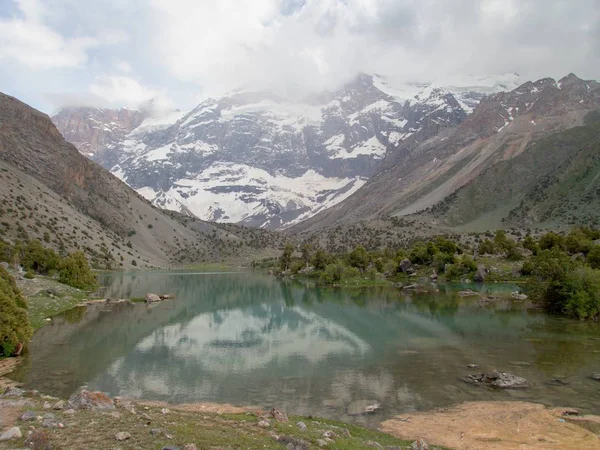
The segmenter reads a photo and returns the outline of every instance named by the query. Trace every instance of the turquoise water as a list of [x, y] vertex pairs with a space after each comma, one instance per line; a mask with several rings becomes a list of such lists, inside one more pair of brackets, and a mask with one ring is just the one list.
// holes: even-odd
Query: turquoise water
[[[67, 396], [83, 385], [115, 395], [174, 402], [226, 402], [244, 406], [276, 407], [300, 414], [311, 414], [364, 423], [376, 422], [395, 414], [438, 407], [468, 400], [523, 400], [578, 408], [600, 414], [600, 382], [590, 379], [591, 373], [600, 372], [600, 326], [548, 316], [505, 298], [483, 306], [474, 299], [456, 296], [457, 286], [439, 286], [439, 292], [417, 294], [390, 288], [346, 289], [318, 288], [298, 282], [285, 282], [257, 273], [162, 273], [140, 272], [107, 274], [100, 277], [107, 297], [143, 297], [147, 292], [173, 293], [178, 298], [149, 307], [143, 304], [99, 305], [71, 310], [34, 334], [26, 364], [13, 376], [40, 390]], [[499, 369], [528, 378], [532, 386], [528, 390], [496, 391], [464, 384], [459, 378], [473, 371], [466, 364], [478, 364], [482, 370]], [[380, 402], [383, 410], [371, 416], [348, 416], [356, 401]], [[495, 285], [479, 289], [506, 295], [512, 287]], [[555, 377], [569, 384], [556, 383]]]

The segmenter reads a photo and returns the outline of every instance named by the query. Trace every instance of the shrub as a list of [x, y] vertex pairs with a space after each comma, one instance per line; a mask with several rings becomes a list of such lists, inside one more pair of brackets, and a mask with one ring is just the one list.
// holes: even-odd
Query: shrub
[[563, 237], [553, 232], [549, 232], [545, 234], [545, 235], [541, 237], [539, 242], [539, 246], [541, 250], [549, 250], [555, 248], [560, 249], [560, 250], [564, 249], [564, 241]]
[[293, 245], [289, 243], [285, 245], [283, 252], [280, 258], [280, 267], [282, 271], [285, 271], [289, 269], [291, 262], [292, 256], [294, 249]]
[[600, 271], [587, 267], [580, 267], [568, 273], [563, 284], [562, 292], [564, 299], [563, 313], [570, 317], [581, 319], [600, 319]]
[[358, 245], [350, 254], [348, 260], [349, 264], [353, 267], [361, 270], [365, 270], [369, 266], [370, 262], [370, 258], [364, 247]]
[[587, 255], [587, 263], [594, 269], [600, 269], [600, 245], [595, 245], [597, 246], [593, 246]]
[[21, 264], [27, 271], [31, 271], [43, 274], [49, 274], [57, 270], [60, 262], [60, 258], [53, 249], [43, 247], [42, 242], [36, 239], [28, 242], [23, 251], [23, 255], [21, 259]]
[[59, 272], [59, 282], [81, 289], [90, 289], [96, 286], [96, 279], [90, 268], [89, 264], [83, 252], [78, 251], [69, 255], [62, 261]]
[[344, 273], [344, 269], [345, 269], [343, 265], [339, 263], [333, 263], [335, 264], [330, 264], [326, 266], [325, 270], [321, 277], [322, 280], [327, 283], [336, 283], [340, 282]]
[[496, 247], [494, 243], [490, 240], [486, 238], [486, 239], [481, 242], [479, 246], [478, 251], [480, 254], [489, 254], [491, 255], [496, 253]]
[[18, 289], [14, 280], [4, 268], [0, 266], [0, 356], [10, 356], [15, 352], [20, 342], [25, 346], [31, 337], [32, 331], [26, 310], [27, 306], [24, 298]]
[[321, 271], [325, 270], [326, 266], [331, 262], [331, 257], [324, 250], [320, 249], [318, 249], [314, 255], [313, 260], [313, 266], [314, 266], [316, 270]]
[[296, 274], [305, 266], [303, 262], [304, 261], [297, 260], [295, 261], [293, 261], [290, 265], [290, 271], [292, 274]]
[[355, 267], [346, 267], [343, 272], [343, 278], [354, 278], [358, 277], [362, 274], [361, 273], [359, 269]]

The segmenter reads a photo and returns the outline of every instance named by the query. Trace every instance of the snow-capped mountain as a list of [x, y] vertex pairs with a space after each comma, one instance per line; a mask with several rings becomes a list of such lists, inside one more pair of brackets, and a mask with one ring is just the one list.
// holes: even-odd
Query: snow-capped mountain
[[462, 123], [484, 94], [510, 89], [518, 82], [516, 76], [464, 79], [461, 86], [444, 87], [440, 83], [400, 84], [380, 75], [372, 76], [362, 74], [338, 91], [314, 96], [304, 102], [292, 102], [273, 94], [264, 92], [236, 92], [216, 99], [208, 99], [186, 114], [165, 119], [147, 118], [120, 140], [95, 153], [94, 158], [158, 206], [195, 215], [201, 219], [233, 222], [274, 229], [292, 225], [340, 202], [356, 191], [389, 159], [397, 159], [420, 143]]

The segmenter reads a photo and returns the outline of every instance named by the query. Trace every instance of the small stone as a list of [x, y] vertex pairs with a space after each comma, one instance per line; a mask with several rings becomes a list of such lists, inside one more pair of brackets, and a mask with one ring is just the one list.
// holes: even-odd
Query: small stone
[[471, 369], [475, 369], [480, 367], [476, 364], [467, 364], [467, 366], [466, 367]]
[[48, 402], [46, 400], [43, 405], [43, 409], [48, 410], [48, 409], [52, 409], [52, 405]]
[[186, 444], [183, 448], [183, 450], [198, 450], [196, 445], [193, 443], [189, 443], [191, 444]]
[[299, 429], [303, 430], [303, 431], [307, 429], [307, 427], [305, 423], [301, 421], [300, 421], [296, 424]]
[[76, 414], [76, 411], [73, 409], [68, 409], [62, 412], [64, 413], [62, 414], [66, 415], [71, 416]]
[[5, 391], [3, 397], [22, 397], [25, 393], [26, 392], [22, 389], [14, 387], [8, 387]]
[[258, 426], [262, 428], [267, 428], [271, 426], [270, 422], [267, 420], [263, 420], [265, 419], [258, 421]]
[[155, 428], [150, 430], [150, 434], [154, 435], [158, 435], [163, 433], [163, 430], [159, 428]]
[[111, 417], [117, 420], [120, 420], [122, 416], [121, 415], [118, 411], [111, 411], [113, 412], [106, 413], [106, 415]]
[[425, 440], [421, 438], [420, 438], [413, 442], [411, 446], [412, 450], [429, 450], [429, 447]]
[[65, 408], [66, 404], [67, 403], [63, 400], [60, 400], [54, 404], [52, 408], [55, 410], [62, 410]]
[[115, 439], [118, 441], [123, 441], [127, 440], [131, 438], [131, 434], [128, 432], [119, 432], [115, 434]]
[[60, 425], [59, 424], [54, 418], [47, 418], [42, 421], [42, 427], [51, 429], [56, 428]]
[[64, 424], [59, 422], [58, 424], [58, 428], [60, 429], [64, 429]]
[[355, 416], [375, 413], [377, 411], [383, 407], [379, 402], [371, 400], [358, 400], [350, 403], [347, 407], [347, 411], [348, 415]]
[[37, 414], [35, 411], [27, 410], [29, 411], [25, 411], [20, 417], [20, 420], [25, 421], [35, 421], [37, 418]]
[[272, 417], [278, 422], [287, 422], [288, 420], [287, 414], [273, 407], [269, 414]]
[[600, 373], [595, 373], [592, 375], [592, 379], [599, 381], [600, 381]]
[[14, 439], [18, 439], [22, 438], [22, 433], [19, 427], [13, 427], [8, 430], [2, 434], [0, 436], [0, 441], [6, 441]]
[[317, 445], [321, 447], [326, 447], [328, 444], [328, 442], [323, 439], [317, 439]]
[[324, 432], [322, 436], [326, 439], [333, 439], [337, 436], [336, 435], [332, 430], [328, 430]]
[[53, 320], [50, 318], [46, 318], [45, 320], [46, 322], [50, 322]]
[[161, 408], [161, 413], [164, 415], [168, 414], [169, 412], [170, 414], [170, 410], [167, 408], [163, 408], [162, 410]]
[[149, 421], [152, 420], [150, 416], [146, 413], [142, 413], [140, 416], [141, 419]]

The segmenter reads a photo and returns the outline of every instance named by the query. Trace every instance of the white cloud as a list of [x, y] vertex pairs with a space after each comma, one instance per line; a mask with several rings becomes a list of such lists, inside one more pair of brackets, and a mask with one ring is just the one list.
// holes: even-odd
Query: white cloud
[[457, 0], [449, 2], [430, 0], [153, 0], [141, 3], [136, 0], [104, 0], [100, 2], [83, 2], [79, 0], [16, 0], [14, 9], [0, 8], [0, 61], [4, 74], [0, 73], [0, 83], [17, 86], [25, 70], [64, 69], [46, 72], [37, 86], [19, 84], [19, 92], [39, 91], [38, 96], [47, 95], [48, 80], [52, 79], [52, 91], [58, 95], [89, 94], [88, 85], [110, 102], [146, 99], [153, 92], [163, 96], [166, 91], [186, 108], [209, 95], [241, 87], [255, 87], [300, 95], [308, 91], [334, 88], [359, 72], [382, 73], [404, 81], [441, 80], [447, 75], [490, 74], [517, 72], [525, 79], [562, 76], [570, 72], [586, 78], [600, 78], [600, 3], [596, 0]]
[[126, 74], [131, 73], [133, 69], [132, 68], [130, 64], [126, 61], [119, 61], [115, 63], [115, 67], [118, 71]]
[[98, 44], [97, 40], [85, 36], [66, 39], [56, 32], [42, 23], [47, 9], [37, 0], [18, 0], [17, 5], [23, 18], [14, 17], [7, 19], [0, 19], [0, 60], [10, 58], [15, 60], [33, 69], [44, 69], [62, 67], [68, 67], [72, 68], [81, 66], [87, 59], [86, 51]]
[[89, 85], [89, 93], [97, 97], [114, 106], [125, 106], [135, 108], [152, 103], [156, 108], [165, 109], [172, 107], [172, 102], [169, 101], [165, 92], [147, 87], [137, 80], [129, 76], [108, 74], [103, 74], [96, 77], [95, 81]]

